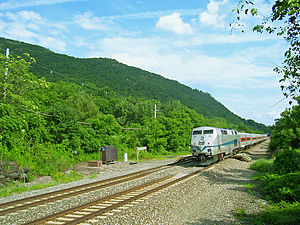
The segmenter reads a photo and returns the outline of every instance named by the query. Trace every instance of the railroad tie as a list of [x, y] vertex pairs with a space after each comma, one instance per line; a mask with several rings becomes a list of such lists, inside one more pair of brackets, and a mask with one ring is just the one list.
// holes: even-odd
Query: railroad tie
[[61, 221], [72, 221], [75, 219], [73, 218], [67, 218], [63, 217], [59, 217], [57, 218], [56, 219], [56, 220]]
[[249, 162], [252, 160], [250, 156], [249, 156], [244, 153], [241, 153], [234, 155], [233, 158], [240, 159], [238, 160]]
[[51, 224], [60, 225], [65, 224], [65, 222], [53, 221], [49, 221], [45, 224]]

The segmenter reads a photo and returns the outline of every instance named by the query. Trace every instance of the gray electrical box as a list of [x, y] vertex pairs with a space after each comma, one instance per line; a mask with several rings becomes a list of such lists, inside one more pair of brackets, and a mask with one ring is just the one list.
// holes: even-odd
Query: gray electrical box
[[115, 148], [112, 146], [103, 146], [102, 148], [101, 146], [102, 154], [102, 162], [104, 163], [116, 161], [118, 160], [118, 152], [117, 148]]

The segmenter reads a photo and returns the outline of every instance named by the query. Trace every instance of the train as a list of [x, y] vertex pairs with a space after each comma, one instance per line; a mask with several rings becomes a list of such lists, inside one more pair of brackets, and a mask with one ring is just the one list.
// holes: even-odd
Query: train
[[267, 139], [267, 134], [260, 134], [242, 133], [235, 131], [237, 130], [212, 127], [197, 127], [192, 130], [191, 137], [191, 146], [192, 156], [198, 160], [198, 161], [203, 162], [209, 158], [214, 158], [217, 160], [221, 160], [225, 157], [229, 155], [233, 155], [252, 146], [261, 142]]

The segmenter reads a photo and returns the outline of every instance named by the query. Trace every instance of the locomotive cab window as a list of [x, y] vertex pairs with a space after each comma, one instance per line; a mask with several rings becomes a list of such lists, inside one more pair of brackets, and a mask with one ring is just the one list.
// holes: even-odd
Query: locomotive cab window
[[201, 135], [202, 134], [202, 130], [195, 130], [194, 132], [193, 130], [193, 135]]
[[227, 131], [225, 130], [221, 130], [221, 133], [224, 135], [228, 135]]
[[205, 130], [204, 129], [203, 134], [213, 134], [213, 130]]

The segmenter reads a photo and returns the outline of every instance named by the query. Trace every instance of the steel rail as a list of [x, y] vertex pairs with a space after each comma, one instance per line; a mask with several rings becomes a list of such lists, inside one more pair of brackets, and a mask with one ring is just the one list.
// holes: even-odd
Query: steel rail
[[158, 171], [162, 171], [159, 169], [167, 169], [171, 167], [169, 166], [183, 164], [191, 162], [187, 160], [183, 162], [178, 162], [160, 166], [153, 168], [132, 173], [104, 180], [82, 185], [61, 190], [52, 192], [30, 197], [9, 202], [0, 204], [0, 216], [20, 210], [55, 201], [69, 197], [82, 194], [88, 192], [96, 191], [96, 190], [125, 182], [143, 177]]
[[[131, 189], [97, 200], [84, 204], [80, 206], [76, 207], [51, 215], [23, 224], [25, 225], [34, 224], [34, 225], [51, 223], [55, 224], [56, 223], [72, 225], [77, 224], [96, 217], [102, 215], [107, 212], [113, 210], [142, 198], [148, 195], [161, 190], [167, 187], [186, 179], [199, 173], [213, 166], [213, 164], [203, 168], [202, 168], [187, 175], [177, 178], [172, 175], [167, 176], [147, 183]], [[147, 188], [153, 185], [154, 187], [148, 190]], [[156, 187], [155, 185], [160, 183], [164, 183]], [[137, 191], [142, 193], [132, 194]], [[129, 197], [125, 196], [132, 193]], [[146, 189], [144, 192], [142, 189]]]

